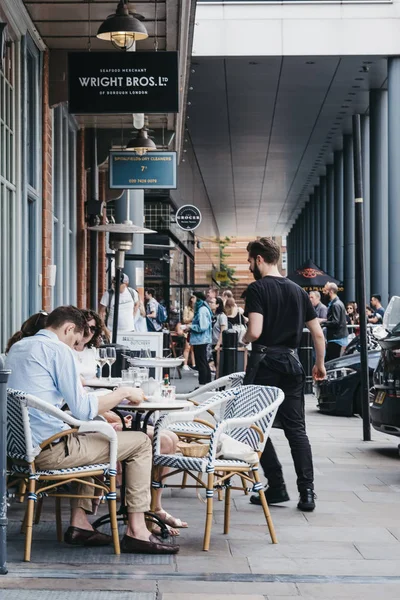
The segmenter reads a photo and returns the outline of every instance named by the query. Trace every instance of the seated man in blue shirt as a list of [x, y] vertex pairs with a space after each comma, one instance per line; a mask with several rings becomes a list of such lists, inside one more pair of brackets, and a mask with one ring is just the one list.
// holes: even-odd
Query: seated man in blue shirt
[[[144, 398], [142, 390], [129, 387], [122, 387], [101, 397], [85, 391], [80, 382], [72, 348], [81, 341], [85, 333], [86, 321], [81, 311], [73, 306], [63, 306], [56, 309], [48, 316], [46, 327], [34, 336], [24, 339], [13, 345], [7, 357], [7, 366], [12, 372], [9, 378], [9, 387], [27, 392], [58, 408], [66, 402], [74, 418], [89, 421], [99, 414], [112, 409], [125, 398], [133, 404], [139, 404]], [[118, 460], [126, 462], [126, 501], [128, 512], [128, 528], [121, 544], [121, 552], [165, 554], [178, 552], [180, 546], [163, 544], [158, 538], [150, 534], [145, 523], [144, 513], [150, 509], [150, 484], [152, 460], [152, 452], [150, 440], [143, 432], [117, 432], [118, 442]], [[97, 432], [67, 436], [43, 449], [34, 461], [40, 470], [67, 468], [107, 462], [109, 455], [109, 440]], [[93, 530], [86, 516], [92, 509], [91, 499], [77, 498], [71, 502], [71, 524], [65, 535], [65, 542], [76, 545], [97, 546], [111, 543], [111, 537]], [[30, 407], [29, 412], [34, 447], [69, 426], [62, 427], [59, 419]]]

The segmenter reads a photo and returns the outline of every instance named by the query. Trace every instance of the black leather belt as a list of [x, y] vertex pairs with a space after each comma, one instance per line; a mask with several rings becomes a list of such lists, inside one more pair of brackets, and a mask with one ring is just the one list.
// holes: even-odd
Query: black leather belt
[[251, 351], [252, 353], [265, 354], [295, 354], [297, 350], [284, 346], [266, 346], [259, 344], [254, 344], [253, 342]]

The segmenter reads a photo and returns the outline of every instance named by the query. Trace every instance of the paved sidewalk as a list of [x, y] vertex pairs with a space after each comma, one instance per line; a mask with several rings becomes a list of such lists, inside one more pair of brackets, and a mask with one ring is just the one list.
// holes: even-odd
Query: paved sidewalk
[[[260, 507], [253, 507], [243, 493], [233, 492], [230, 535], [222, 535], [223, 503], [216, 501], [210, 553], [201, 552], [205, 507], [196, 497], [194, 490], [176, 490], [165, 493], [165, 508], [190, 523], [190, 528], [181, 532], [181, 552], [175, 557], [129, 556], [114, 557], [111, 549], [92, 549], [70, 548], [56, 542], [52, 501], [48, 500], [41, 524], [35, 527], [31, 564], [22, 563], [23, 538], [19, 533], [22, 506], [13, 503], [10, 510], [9, 574], [0, 578], [0, 600], [32, 600], [40, 594], [42, 600], [179, 600], [227, 600], [232, 596], [238, 600], [250, 600], [295, 598], [324, 600], [342, 598], [375, 600], [378, 596], [390, 600], [400, 598], [400, 463], [396, 438], [373, 432], [373, 442], [362, 443], [362, 421], [358, 418], [331, 417], [317, 413], [314, 398], [307, 397], [308, 428], [313, 448], [316, 476], [317, 510], [309, 515], [296, 509], [297, 496], [293, 466], [287, 443], [281, 431], [273, 430], [273, 438], [283, 463], [292, 502], [270, 508], [280, 544], [271, 545]], [[65, 506], [65, 522], [69, 514]]]

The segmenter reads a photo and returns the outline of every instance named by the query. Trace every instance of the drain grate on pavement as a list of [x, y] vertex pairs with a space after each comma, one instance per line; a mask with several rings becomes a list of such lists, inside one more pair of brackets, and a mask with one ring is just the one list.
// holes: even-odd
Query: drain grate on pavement
[[0, 590], [0, 596], [1, 600], [38, 600], [39, 597], [42, 600], [155, 600], [155, 593], [130, 592], [124, 591], [113, 592], [107, 591], [67, 591], [45, 590]]

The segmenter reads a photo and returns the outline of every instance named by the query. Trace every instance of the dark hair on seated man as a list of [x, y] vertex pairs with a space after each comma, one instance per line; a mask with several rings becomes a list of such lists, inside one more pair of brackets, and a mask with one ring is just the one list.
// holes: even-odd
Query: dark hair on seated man
[[60, 306], [53, 310], [48, 316], [46, 326], [48, 328], [57, 329], [66, 323], [72, 323], [75, 327], [76, 332], [86, 332], [87, 328], [87, 321], [83, 312], [75, 306], [70, 305], [66, 306]]
[[250, 257], [256, 259], [257, 256], [261, 256], [267, 264], [276, 265], [279, 261], [280, 255], [281, 253], [279, 245], [271, 238], [264, 237], [249, 243], [247, 246], [247, 251]]

